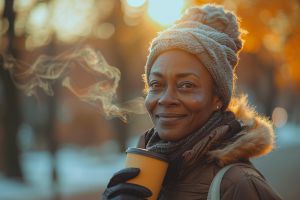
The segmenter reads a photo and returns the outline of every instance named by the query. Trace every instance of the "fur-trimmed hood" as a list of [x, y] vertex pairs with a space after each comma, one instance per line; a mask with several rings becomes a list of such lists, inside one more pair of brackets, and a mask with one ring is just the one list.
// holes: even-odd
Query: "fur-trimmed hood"
[[221, 149], [214, 150], [209, 152], [209, 157], [217, 161], [220, 165], [224, 165], [235, 162], [242, 159], [248, 159], [253, 157], [257, 157], [269, 153], [274, 147], [275, 136], [273, 126], [271, 121], [264, 117], [259, 115], [253, 108], [248, 105], [247, 99], [246, 95], [238, 98], [233, 98], [228, 108], [228, 110], [232, 111], [235, 115], [237, 120], [241, 121], [241, 122], [244, 127], [242, 131], [238, 135], [239, 137], [233, 142]]

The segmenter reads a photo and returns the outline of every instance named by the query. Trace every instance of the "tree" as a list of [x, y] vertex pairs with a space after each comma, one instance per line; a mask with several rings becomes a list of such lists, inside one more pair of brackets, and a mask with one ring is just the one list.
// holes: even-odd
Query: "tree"
[[[4, 69], [3, 59], [1, 56], [0, 67], [0, 73], [3, 85], [5, 102], [4, 111], [3, 127], [4, 129], [4, 146], [1, 148], [4, 148], [4, 172], [6, 176], [23, 180], [23, 176], [20, 164], [20, 157], [19, 150], [17, 142], [17, 136], [19, 128], [21, 121], [21, 112], [20, 107], [19, 96], [18, 91], [13, 82], [10, 76], [9, 71]], [[15, 38], [14, 30], [15, 14], [13, 8], [14, 0], [6, 0], [4, 10], [4, 17], [9, 21], [9, 27], [7, 35], [8, 37], [8, 43], [7, 52], [17, 57], [17, 54], [14, 47], [14, 36]]]

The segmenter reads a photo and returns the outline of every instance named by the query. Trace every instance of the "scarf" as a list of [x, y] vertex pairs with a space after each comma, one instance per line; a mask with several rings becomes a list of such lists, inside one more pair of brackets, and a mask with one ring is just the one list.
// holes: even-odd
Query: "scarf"
[[218, 111], [213, 113], [205, 124], [200, 128], [193, 133], [182, 139], [178, 141], [165, 141], [160, 138], [157, 131], [153, 128], [145, 135], [146, 143], [146, 149], [151, 151], [165, 155], [168, 157], [171, 168], [178, 169], [178, 167], [189, 167], [193, 165], [200, 160], [203, 160], [204, 156], [211, 150], [222, 147], [235, 138], [236, 133], [240, 132], [241, 126], [239, 122], [235, 119], [235, 115], [229, 111]]

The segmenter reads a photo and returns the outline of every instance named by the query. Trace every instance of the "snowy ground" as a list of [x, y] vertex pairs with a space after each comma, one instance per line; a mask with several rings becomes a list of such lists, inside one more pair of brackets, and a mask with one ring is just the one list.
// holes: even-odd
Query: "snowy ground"
[[56, 187], [52, 185], [51, 178], [51, 155], [47, 151], [31, 152], [25, 153], [22, 157], [23, 172], [24, 172], [27, 184], [20, 183], [16, 181], [5, 179], [0, 177], [0, 200], [34, 200], [49, 199], [57, 193], [62, 197], [64, 197], [94, 190], [98, 190], [106, 186], [107, 182], [114, 172], [123, 168], [125, 159], [125, 154], [121, 154], [117, 153], [117, 144], [113, 142], [108, 142], [105, 144], [98, 148], [90, 148], [86, 149], [70, 146], [60, 149], [57, 154], [56, 163], [59, 178]]
[[[125, 154], [119, 154], [117, 150], [117, 143], [110, 141], [98, 147], [80, 148], [73, 146], [66, 146], [58, 151], [56, 159], [56, 163], [59, 178], [58, 183], [55, 188], [51, 183], [51, 155], [45, 151], [23, 153], [22, 160], [22, 164], [27, 184], [7, 179], [0, 175], [0, 200], [40, 200], [49, 199], [57, 193], [62, 197], [65, 197], [102, 188], [106, 186], [107, 182], [114, 172], [124, 167]], [[288, 124], [284, 128], [278, 129], [277, 133], [278, 146], [282, 149], [292, 146], [300, 146], [300, 127], [298, 126]], [[129, 146], [134, 146], [136, 143], [136, 138], [130, 141]]]

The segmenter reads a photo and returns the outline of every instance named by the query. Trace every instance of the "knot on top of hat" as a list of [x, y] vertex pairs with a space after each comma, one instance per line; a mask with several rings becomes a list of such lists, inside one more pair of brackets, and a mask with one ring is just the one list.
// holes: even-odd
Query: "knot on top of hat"
[[198, 6], [187, 9], [183, 16], [175, 23], [179, 24], [186, 21], [192, 21], [200, 23], [210, 27], [214, 29], [219, 32], [227, 34], [230, 38], [232, 38], [235, 43], [236, 47], [237, 47], [235, 51], [238, 52], [242, 47], [242, 41], [240, 37], [241, 34], [239, 26], [239, 22], [235, 15], [229, 11], [225, 11], [223, 7], [209, 4], [207, 5], [199, 7], [200, 6]]
[[225, 16], [224, 18], [225, 12], [221, 9], [216, 10], [216, 9], [213, 10], [208, 12], [208, 11], [200, 7], [193, 7], [189, 9], [188, 9], [179, 22], [188, 21], [196, 21], [211, 27], [221, 32], [223, 32], [226, 28], [228, 24], [228, 20]]

